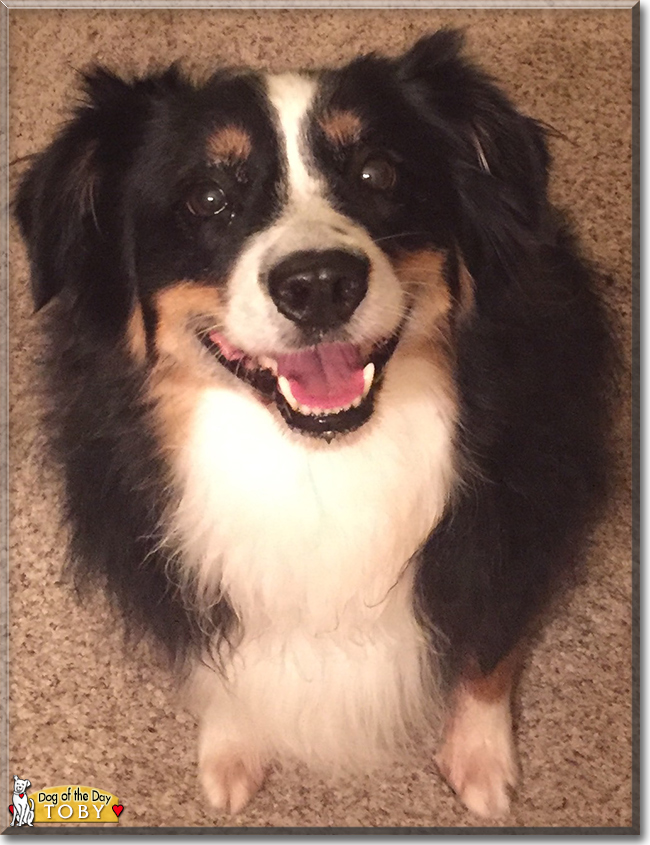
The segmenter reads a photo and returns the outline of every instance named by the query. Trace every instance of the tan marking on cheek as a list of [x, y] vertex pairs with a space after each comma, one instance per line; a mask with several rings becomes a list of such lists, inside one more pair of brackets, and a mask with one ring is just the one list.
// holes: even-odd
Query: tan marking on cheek
[[453, 351], [449, 317], [452, 300], [443, 272], [446, 256], [444, 252], [424, 249], [409, 253], [405, 253], [393, 261], [393, 269], [412, 302], [411, 313], [407, 329], [400, 342], [402, 354], [429, 361], [436, 368], [438, 380], [438, 391], [447, 395], [452, 403], [456, 402], [456, 390], [453, 375]]
[[132, 356], [141, 364], [146, 358], [146, 336], [142, 311], [139, 302], [135, 307], [128, 324], [127, 331], [127, 342], [128, 348]]
[[[419, 250], [415, 252], [406, 254], [393, 263], [396, 274], [402, 283], [411, 293], [417, 308], [422, 315], [422, 319], [428, 321], [430, 325], [443, 325], [452, 309], [453, 299], [444, 277], [445, 253], [432, 250]], [[459, 290], [455, 319], [462, 319], [470, 314], [475, 305], [474, 281], [459, 254], [458, 261]]]
[[187, 368], [174, 362], [168, 361], [157, 366], [151, 376], [149, 386], [149, 398], [154, 408], [154, 425], [161, 451], [164, 457], [174, 466], [174, 460], [180, 453], [187, 441], [193, 415], [203, 389], [207, 386], [208, 380], [199, 374], [194, 374]]
[[157, 430], [163, 452], [174, 453], [181, 449], [186, 440], [192, 415], [201, 392], [208, 386], [215, 386], [215, 373], [213, 363], [203, 353], [194, 334], [200, 320], [214, 321], [215, 328], [219, 326], [224, 305], [221, 292], [215, 287], [187, 282], [180, 283], [159, 292], [154, 298], [157, 320], [155, 343], [159, 359], [151, 375], [149, 383], [149, 397], [154, 406]]
[[438, 323], [444, 322], [451, 308], [452, 300], [447, 284], [444, 278], [445, 253], [428, 249], [424, 249], [407, 253], [394, 261], [394, 270], [399, 280], [411, 294], [420, 321], [432, 326]]
[[208, 140], [208, 153], [215, 160], [231, 163], [242, 162], [248, 158], [252, 150], [252, 142], [249, 133], [239, 126], [229, 125], [215, 132]]
[[157, 314], [156, 347], [159, 353], [171, 355], [181, 362], [186, 360], [191, 364], [195, 350], [195, 341], [192, 330], [197, 327], [197, 319], [209, 318], [218, 323], [224, 307], [221, 292], [214, 287], [187, 282], [180, 282], [157, 293], [154, 298], [154, 306]]
[[320, 125], [328, 138], [332, 143], [338, 146], [348, 146], [358, 142], [362, 136], [363, 124], [361, 118], [353, 111], [339, 109], [335, 109], [326, 113], [320, 120]]

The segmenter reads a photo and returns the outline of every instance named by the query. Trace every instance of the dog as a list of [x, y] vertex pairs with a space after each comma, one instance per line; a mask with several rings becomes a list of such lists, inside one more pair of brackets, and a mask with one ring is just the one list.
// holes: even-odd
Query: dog
[[31, 786], [31, 782], [27, 779], [20, 779], [14, 775], [14, 788], [12, 800], [12, 820], [9, 826], [22, 826], [24, 825], [33, 826], [34, 818], [34, 801], [26, 795], [26, 790]]
[[35, 308], [43, 309], [52, 410], [47, 422], [55, 455], [63, 470], [73, 569], [80, 585], [100, 583], [121, 613], [128, 632], [151, 635], [177, 666], [200, 724], [199, 776], [212, 807], [238, 813], [259, 789], [271, 762], [293, 758], [324, 772], [364, 771], [406, 752], [442, 724], [437, 765], [468, 810], [488, 819], [506, 814], [518, 775], [510, 701], [531, 634], [580, 555], [604, 497], [608, 479], [606, 405], [610, 331], [595, 279], [563, 215], [549, 204], [547, 127], [519, 112], [493, 80], [464, 56], [462, 34], [446, 29], [424, 38], [400, 57], [363, 56], [340, 68], [280, 74], [225, 68], [198, 83], [176, 66], [129, 80], [99, 66], [84, 73], [86, 100], [23, 177], [15, 210], [29, 252]]

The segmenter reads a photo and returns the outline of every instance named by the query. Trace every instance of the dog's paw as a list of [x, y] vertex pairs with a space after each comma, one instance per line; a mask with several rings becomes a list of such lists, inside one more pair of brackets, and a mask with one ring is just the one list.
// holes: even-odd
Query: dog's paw
[[213, 757], [203, 761], [200, 768], [200, 776], [207, 799], [212, 807], [223, 812], [234, 814], [238, 813], [244, 808], [259, 789], [264, 781], [265, 771], [261, 764], [246, 759], [240, 755], [233, 753]]
[[518, 769], [514, 747], [509, 712], [504, 713], [501, 705], [478, 703], [458, 714], [446, 735], [441, 749], [435, 760], [442, 774], [464, 804], [470, 811], [483, 818], [498, 818], [507, 814], [510, 807], [510, 792], [516, 785], [518, 778]]

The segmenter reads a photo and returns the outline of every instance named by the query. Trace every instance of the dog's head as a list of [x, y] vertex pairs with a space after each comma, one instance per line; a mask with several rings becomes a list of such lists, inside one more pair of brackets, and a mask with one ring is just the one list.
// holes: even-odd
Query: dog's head
[[21, 794], [25, 793], [27, 789], [31, 786], [31, 782], [27, 779], [21, 779], [14, 775], [14, 793]]
[[252, 391], [292, 428], [325, 439], [360, 428], [372, 415], [384, 373], [395, 353], [447, 338], [456, 319], [481, 304], [484, 271], [497, 265], [504, 284], [539, 222], [545, 202], [547, 157], [542, 133], [533, 121], [519, 114], [484, 75], [459, 56], [459, 34], [445, 31], [423, 40], [398, 60], [366, 56], [339, 70], [273, 75], [225, 70], [198, 87], [176, 69], [128, 83], [99, 68], [86, 76], [88, 102], [31, 169], [18, 192], [17, 214], [31, 254], [34, 301], [39, 308], [59, 293], [70, 298], [85, 330], [97, 340], [125, 338], [130, 354], [147, 368], [164, 359], [236, 390]]

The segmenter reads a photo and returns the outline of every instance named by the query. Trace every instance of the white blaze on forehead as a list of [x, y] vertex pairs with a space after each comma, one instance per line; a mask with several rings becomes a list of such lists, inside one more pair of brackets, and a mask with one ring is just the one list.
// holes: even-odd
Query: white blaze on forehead
[[306, 159], [307, 147], [305, 136], [307, 127], [307, 116], [312, 106], [317, 90], [317, 82], [306, 76], [293, 73], [278, 74], [267, 77], [267, 88], [269, 99], [277, 112], [280, 131], [284, 142], [286, 160], [288, 169], [289, 195], [290, 199], [304, 198], [320, 193], [318, 178], [309, 171]]
[[287, 256], [297, 251], [340, 249], [367, 255], [371, 263], [368, 293], [350, 320], [347, 329], [352, 341], [364, 346], [390, 336], [396, 329], [404, 308], [404, 295], [389, 260], [362, 225], [346, 215], [332, 203], [325, 173], [320, 172], [309, 143], [308, 132], [319, 89], [318, 79], [296, 73], [285, 73], [265, 77], [268, 102], [275, 113], [276, 128], [286, 171], [286, 199], [278, 217], [248, 240], [231, 273], [228, 304], [224, 321], [224, 332], [232, 344], [252, 355], [270, 355], [275, 351], [287, 351], [295, 346], [294, 325], [279, 312], [265, 284], [265, 273]]

